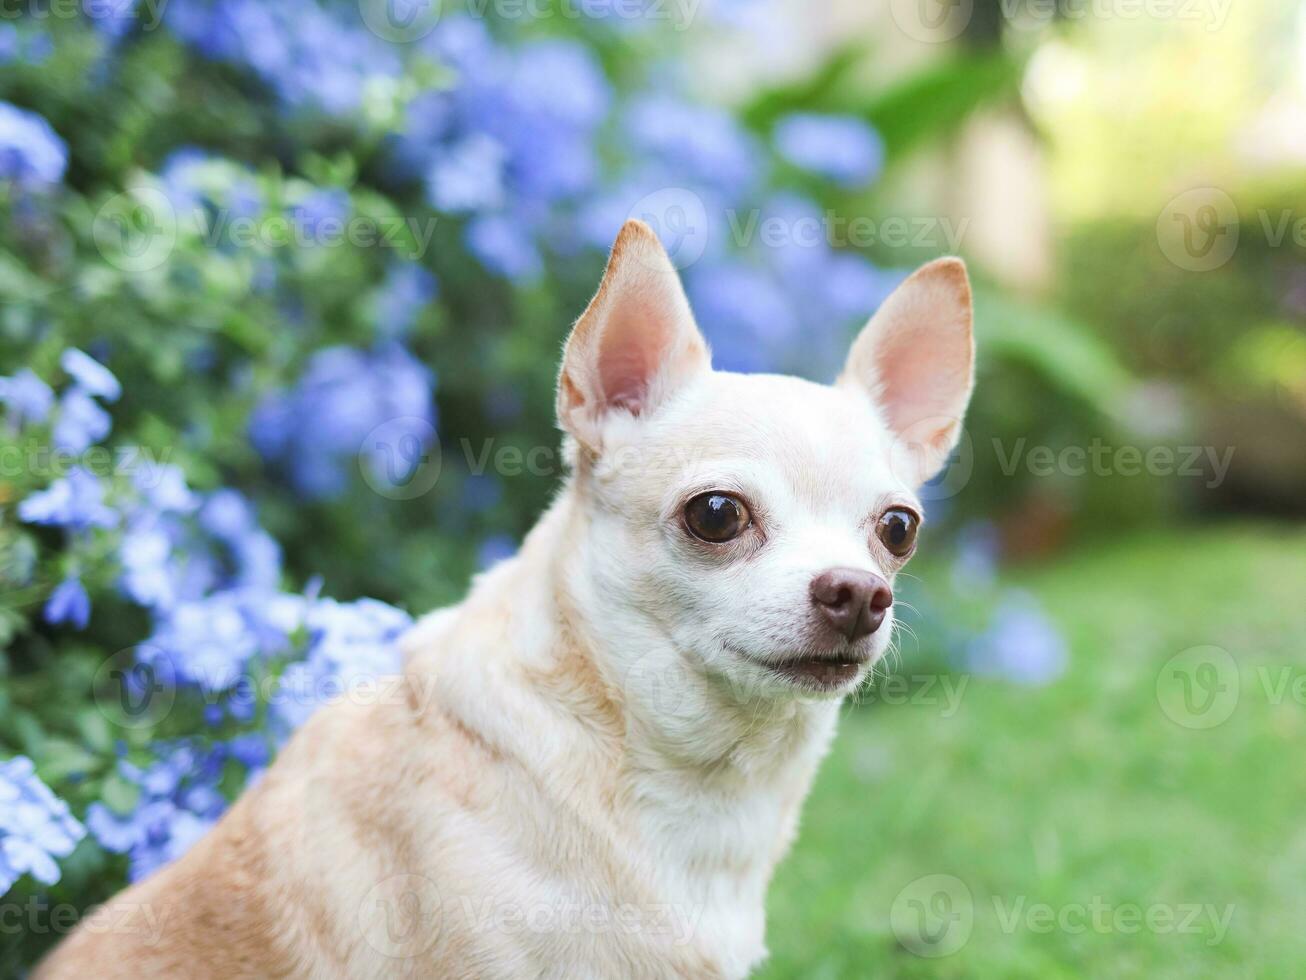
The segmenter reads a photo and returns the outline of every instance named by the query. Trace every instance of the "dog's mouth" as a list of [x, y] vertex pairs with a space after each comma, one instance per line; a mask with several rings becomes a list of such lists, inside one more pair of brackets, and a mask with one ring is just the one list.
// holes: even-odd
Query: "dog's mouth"
[[779, 661], [756, 661], [773, 673], [803, 688], [820, 692], [833, 692], [846, 687], [859, 678], [862, 671], [871, 661], [869, 652], [844, 651], [838, 653], [787, 658]]

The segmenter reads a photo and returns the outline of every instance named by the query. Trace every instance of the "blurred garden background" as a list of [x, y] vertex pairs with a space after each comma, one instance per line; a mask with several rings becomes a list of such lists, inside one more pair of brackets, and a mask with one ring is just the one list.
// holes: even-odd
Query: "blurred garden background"
[[393, 639], [414, 616], [461, 596], [472, 573], [512, 553], [562, 478], [551, 398], [560, 344], [597, 283], [608, 245], [627, 216], [653, 223], [679, 267], [719, 368], [832, 378], [855, 331], [906, 272], [932, 256], [961, 253], [974, 276], [981, 372], [965, 439], [949, 469], [925, 491], [930, 529], [903, 589], [909, 608], [898, 652], [848, 714], [771, 895], [767, 976], [1293, 976], [1306, 960], [1306, 780], [1297, 764], [1306, 726], [1306, 4], [1267, 0], [498, 0], [10, 0], [0, 15], [0, 976], [17, 976], [100, 900], [185, 851], [315, 707], [356, 678], [394, 670]]

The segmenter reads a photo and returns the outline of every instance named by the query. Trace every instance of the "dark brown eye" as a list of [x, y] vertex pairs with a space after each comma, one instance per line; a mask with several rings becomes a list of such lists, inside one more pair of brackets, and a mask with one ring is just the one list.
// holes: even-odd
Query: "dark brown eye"
[[911, 553], [915, 545], [919, 522], [915, 514], [905, 509], [890, 509], [881, 516], [876, 529], [877, 537], [894, 556], [903, 557]]
[[686, 525], [694, 536], [711, 543], [727, 542], [742, 533], [751, 524], [751, 516], [746, 506], [736, 498], [722, 493], [710, 492], [699, 495], [688, 502], [685, 508]]

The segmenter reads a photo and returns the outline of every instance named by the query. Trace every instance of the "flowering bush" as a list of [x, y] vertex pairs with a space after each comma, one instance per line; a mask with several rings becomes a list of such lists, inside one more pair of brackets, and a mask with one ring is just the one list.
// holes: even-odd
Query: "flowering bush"
[[[550, 495], [559, 472], [551, 417], [553, 366], [566, 324], [584, 305], [617, 228], [632, 214], [652, 221], [678, 263], [721, 367], [830, 375], [853, 329], [901, 277], [821, 238], [758, 245], [744, 240], [754, 217], [816, 222], [878, 176], [884, 149], [861, 118], [816, 112], [787, 113], [772, 127], [748, 128], [730, 111], [688, 100], [675, 32], [655, 19], [589, 15], [575, 21], [495, 22], [447, 10], [437, 21], [383, 20], [376, 5], [295, 0], [172, 0], [154, 24], [155, 7], [124, 2], [75, 18], [0, 22], [0, 510], [0, 760], [0, 886], [86, 906], [183, 852], [318, 704], [399, 669], [393, 642], [409, 615], [455, 597], [474, 568], [508, 554]], [[14, 970], [57, 936], [37, 934], [0, 971]]]

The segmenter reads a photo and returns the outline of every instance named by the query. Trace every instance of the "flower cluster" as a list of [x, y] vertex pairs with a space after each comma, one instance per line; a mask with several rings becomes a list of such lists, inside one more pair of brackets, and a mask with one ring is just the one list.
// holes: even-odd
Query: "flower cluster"
[[21, 756], [0, 762], [0, 894], [5, 893], [18, 877], [28, 873], [46, 885], [59, 881], [60, 873], [55, 858], [67, 857], [85, 833], [84, 828], [70, 813], [66, 804], [57, 798], [37, 776], [31, 759]]
[[[400, 670], [394, 640], [410, 623], [406, 614], [374, 599], [344, 604], [309, 593], [282, 592], [281, 552], [244, 496], [231, 488], [198, 495], [177, 467], [161, 463], [118, 481], [76, 466], [19, 502], [17, 514], [27, 524], [62, 529], [67, 538], [62, 559], [71, 570], [90, 563], [92, 554], [113, 556], [96, 567], [99, 574], [113, 568], [120, 597], [150, 612], [154, 633], [136, 650], [136, 662], [149, 672], [128, 674], [123, 683], [163, 685], [178, 699], [192, 704], [213, 732], [207, 739], [157, 743], [152, 760], [118, 759], [117, 774], [138, 793], [130, 811], [118, 813], [105, 803], [93, 803], [87, 816], [89, 830], [105, 849], [129, 854], [133, 879], [178, 856], [220, 815], [227, 803], [218, 786], [226, 766], [237, 765], [251, 778], [264, 765], [274, 744], [285, 738], [321, 704], [363, 679], [374, 683]], [[31, 773], [31, 763], [17, 758], [0, 771], [0, 853], [0, 879], [30, 871], [42, 882], [58, 878], [52, 856], [65, 856], [83, 832], [62, 804]], [[59, 360], [71, 383], [60, 396], [29, 370], [4, 380], [0, 386], [11, 426], [30, 432], [51, 421], [56, 434], [71, 396], [112, 400], [120, 394], [119, 382], [101, 363], [71, 348]], [[91, 599], [75, 570], [52, 591], [44, 609], [47, 622], [85, 629], [91, 616]], [[379, 390], [403, 400], [401, 379], [390, 377]], [[248, 688], [275, 679], [278, 698]], [[273, 718], [250, 731], [263, 705], [271, 705]], [[108, 434], [107, 417], [88, 437], [96, 442]], [[418, 390], [413, 411], [430, 401]]]
[[318, 351], [310, 358], [303, 376], [292, 391], [269, 394], [253, 415], [249, 433], [254, 444], [269, 461], [283, 461], [293, 486], [308, 497], [328, 497], [340, 494], [351, 476], [348, 467], [363, 453], [365, 465], [374, 466], [394, 482], [403, 482], [434, 439], [433, 374], [397, 343], [390, 342], [368, 352], [339, 347]]
[[68, 159], [67, 146], [43, 117], [0, 101], [0, 181], [8, 181], [27, 189], [39, 188], [55, 184], [62, 180]]

